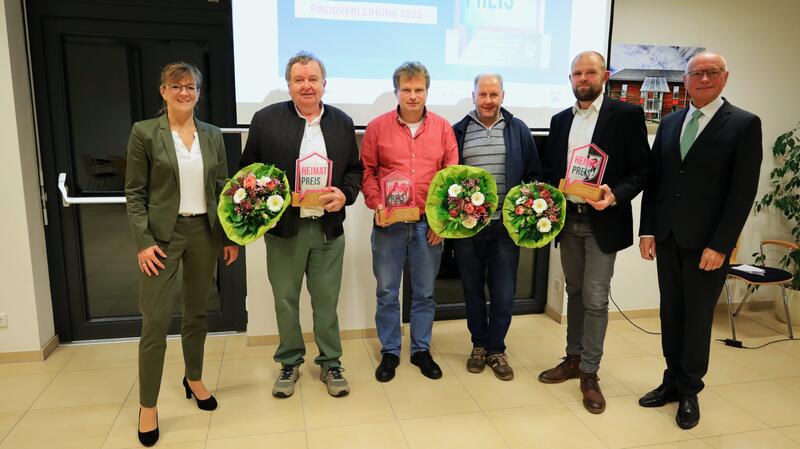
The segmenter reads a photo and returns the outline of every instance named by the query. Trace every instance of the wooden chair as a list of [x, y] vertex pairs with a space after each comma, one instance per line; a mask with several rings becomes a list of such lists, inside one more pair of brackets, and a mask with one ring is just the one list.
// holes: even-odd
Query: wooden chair
[[[780, 285], [786, 318], [787, 330], [789, 338], [794, 339], [786, 292], [786, 286], [792, 282], [793, 274], [783, 269], [758, 265], [757, 267], [764, 270], [764, 275], [748, 273], [734, 269], [741, 264], [736, 263], [736, 258], [738, 251], [738, 243], [733, 252], [728, 266], [725, 284], [727, 308], [732, 332], [732, 339], [736, 341], [735, 319], [749, 297], [752, 290], [749, 286]], [[736, 310], [732, 311], [733, 306], [728, 283], [731, 279], [744, 281], [748, 287], [745, 295]], [[796, 250], [800, 248], [799, 244], [780, 240], [763, 240], [760, 245], [760, 254], [764, 256], [764, 247], [768, 245], [780, 246], [789, 250]]]

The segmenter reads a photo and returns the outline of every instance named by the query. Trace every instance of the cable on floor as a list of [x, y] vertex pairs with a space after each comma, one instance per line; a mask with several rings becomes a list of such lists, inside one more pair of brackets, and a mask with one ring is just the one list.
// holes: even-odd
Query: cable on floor
[[[737, 348], [754, 350], [757, 349], [761, 349], [769, 345], [776, 343], [788, 341], [795, 341], [798, 339], [788, 338], [783, 338], [767, 342], [758, 346], [751, 347], [743, 345], [743, 344], [740, 340], [728, 339], [714, 339], [717, 341], [724, 343], [725, 345]], [[614, 300], [610, 290], [609, 291], [609, 298], [619, 313], [633, 326], [645, 333], [652, 335], [661, 335], [661, 333], [646, 330], [635, 323], [625, 314]]]
[[632, 321], [621, 309], [614, 300], [609, 288], [609, 297], [611, 301], [614, 305], [620, 314], [632, 325], [643, 332], [652, 335], [662, 335], [658, 332], [649, 331], [641, 327]]

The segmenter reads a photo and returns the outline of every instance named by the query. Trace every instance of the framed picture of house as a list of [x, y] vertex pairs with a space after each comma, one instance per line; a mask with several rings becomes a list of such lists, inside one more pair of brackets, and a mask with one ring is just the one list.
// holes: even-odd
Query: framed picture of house
[[642, 106], [648, 127], [648, 132], [654, 132], [661, 120], [666, 114], [679, 110], [688, 104], [689, 99], [683, 83], [683, 75], [691, 57], [705, 50], [705, 47], [693, 47], [635, 44], [617, 44], [612, 47], [609, 68], [611, 72], [607, 88], [607, 95], [612, 98]]

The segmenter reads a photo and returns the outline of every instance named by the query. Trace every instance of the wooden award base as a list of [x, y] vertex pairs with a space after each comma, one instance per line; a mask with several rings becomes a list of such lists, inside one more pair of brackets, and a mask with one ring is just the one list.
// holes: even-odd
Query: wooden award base
[[566, 179], [561, 179], [559, 183], [558, 189], [566, 194], [574, 195], [586, 199], [594, 201], [599, 201], [602, 197], [602, 190], [598, 187], [588, 185], [581, 182], [575, 182], [566, 187]]
[[419, 208], [415, 206], [401, 206], [401, 207], [393, 207], [390, 213], [385, 209], [380, 212], [379, 217], [381, 221], [385, 223], [408, 222], [412, 222], [419, 221], [420, 217]]
[[292, 201], [291, 205], [294, 207], [317, 207], [322, 206], [320, 202], [319, 197], [330, 192], [309, 192], [304, 195], [298, 192], [292, 192]]

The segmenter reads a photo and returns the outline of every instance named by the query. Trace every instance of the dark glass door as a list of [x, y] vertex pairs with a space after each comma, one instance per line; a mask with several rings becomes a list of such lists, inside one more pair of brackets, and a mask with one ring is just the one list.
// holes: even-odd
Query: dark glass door
[[[28, 3], [28, 21], [42, 167], [47, 195], [47, 242], [56, 330], [62, 341], [134, 336], [139, 334], [138, 297], [138, 269], [135, 262], [136, 249], [128, 227], [124, 201], [124, 181], [127, 139], [133, 122], [156, 116], [162, 104], [158, 91], [160, 67], [177, 59], [195, 64], [205, 76], [196, 117], [223, 127], [235, 124], [231, 33], [229, 3], [173, 2], [166, 8], [162, 2], [141, 2], [134, 6], [125, 2], [44, 1]], [[244, 330], [246, 318], [244, 307], [244, 257], [232, 268], [218, 270], [216, 282], [209, 294], [209, 327], [211, 331]], [[229, 166], [236, 167], [241, 146], [237, 135], [226, 137]], [[171, 331], [177, 332], [180, 324], [176, 314]], [[176, 313], [180, 311], [180, 301], [176, 301]]]

